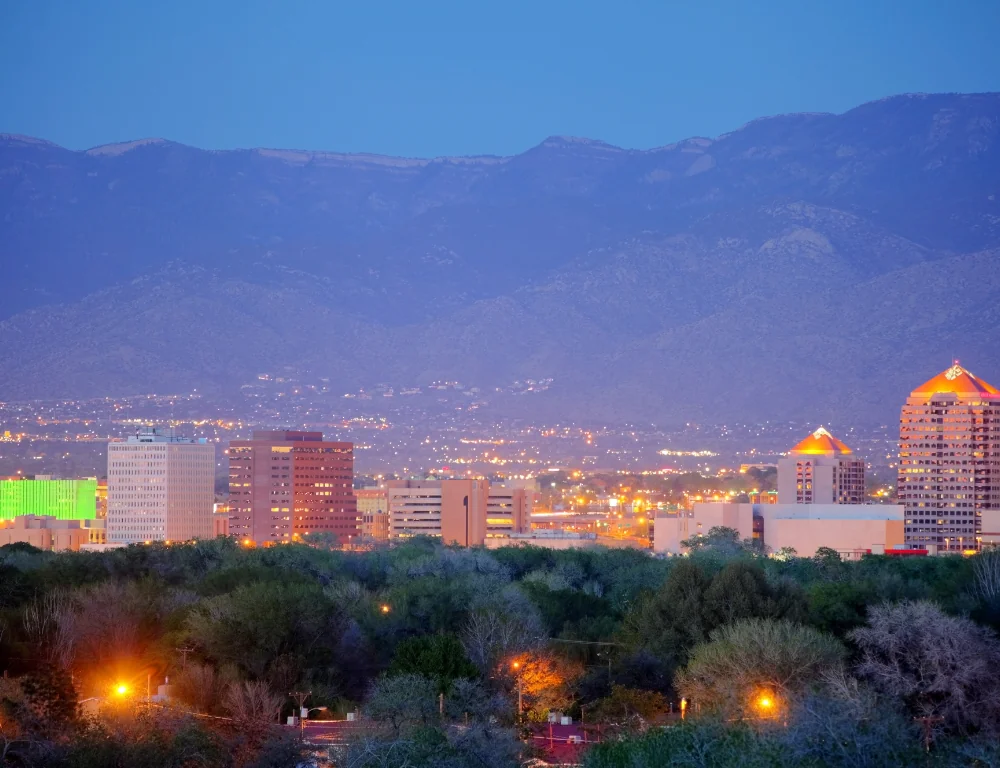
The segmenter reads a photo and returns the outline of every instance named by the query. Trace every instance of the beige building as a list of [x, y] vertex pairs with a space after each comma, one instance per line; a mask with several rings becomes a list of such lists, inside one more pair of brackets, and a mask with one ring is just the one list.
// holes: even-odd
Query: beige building
[[108, 447], [108, 499], [107, 528], [108, 544], [140, 543], [150, 541], [182, 541], [213, 536], [212, 514], [214, 501], [215, 447], [206, 441], [176, 437], [173, 431], [143, 430], [121, 442], [111, 442]]
[[793, 504], [697, 503], [690, 513], [656, 516], [654, 523], [654, 552], [682, 554], [685, 550], [681, 542], [699, 535], [707, 535], [712, 528], [725, 527], [737, 530], [741, 539], [759, 539], [773, 553], [786, 547], [794, 549], [799, 557], [811, 557], [821, 546], [837, 550], [843, 557], [854, 558], [866, 553], [879, 553], [903, 545], [903, 508], [899, 505]]
[[0, 546], [16, 543], [25, 543], [45, 551], [79, 551], [89, 545], [102, 545], [106, 543], [105, 521], [101, 519], [84, 519], [74, 520], [58, 519], [52, 516], [24, 515], [10, 520], [0, 521]]
[[532, 491], [523, 487], [513, 487], [502, 484], [492, 485], [486, 480], [472, 479], [449, 479], [445, 480], [406, 480], [389, 482], [386, 489], [389, 514], [389, 537], [395, 539], [423, 535], [439, 537], [447, 544], [457, 544], [463, 546], [482, 546], [488, 538], [503, 538], [527, 531], [529, 526]]
[[357, 499], [357, 511], [362, 523], [362, 536], [375, 541], [385, 541], [389, 539], [390, 524], [388, 508], [388, 495], [386, 489], [370, 488], [355, 490], [355, 495]]
[[778, 491], [777, 502], [784, 504], [863, 504], [865, 500], [865, 466], [863, 461], [854, 457], [851, 449], [821, 426], [789, 451], [778, 463]]
[[959, 551], [978, 548], [985, 514], [1000, 509], [1000, 391], [956, 363], [912, 392], [901, 410], [898, 487], [898, 499], [905, 509], [906, 541], [913, 548], [935, 544], [941, 551]]

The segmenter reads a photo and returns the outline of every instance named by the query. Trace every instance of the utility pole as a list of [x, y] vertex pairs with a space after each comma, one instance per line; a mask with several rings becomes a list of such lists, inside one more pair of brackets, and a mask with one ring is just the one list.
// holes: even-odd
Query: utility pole
[[187, 655], [195, 650], [193, 647], [183, 646], [175, 650], [181, 655], [182, 661], [182, 671], [186, 671], [186, 665]]
[[298, 704], [298, 708], [297, 712], [300, 729], [300, 739], [304, 739], [304, 719], [302, 716], [305, 701], [311, 696], [311, 691], [308, 692], [296, 691], [289, 693], [289, 696], [294, 698]]

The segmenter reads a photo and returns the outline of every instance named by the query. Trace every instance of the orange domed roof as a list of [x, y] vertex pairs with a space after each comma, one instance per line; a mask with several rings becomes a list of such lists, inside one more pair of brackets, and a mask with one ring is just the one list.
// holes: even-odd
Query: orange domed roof
[[821, 426], [809, 436], [792, 448], [790, 454], [827, 455], [847, 455], [853, 453], [851, 449], [841, 441], [831, 435], [825, 428]]
[[960, 395], [998, 395], [1000, 391], [988, 383], [980, 379], [956, 362], [953, 366], [926, 382], [911, 393], [913, 397], [928, 396], [941, 393], [952, 393]]

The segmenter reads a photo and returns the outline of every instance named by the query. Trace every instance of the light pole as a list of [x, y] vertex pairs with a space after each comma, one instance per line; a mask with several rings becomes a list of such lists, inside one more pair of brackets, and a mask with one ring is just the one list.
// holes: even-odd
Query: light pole
[[308, 717], [308, 710], [306, 710], [304, 706], [305, 701], [311, 696], [311, 691], [305, 692], [299, 691], [289, 692], [289, 696], [295, 699], [298, 705], [297, 712], [300, 728], [300, 738], [304, 737], [304, 726], [302, 714], [304, 710]]
[[514, 661], [511, 666], [517, 675], [518, 691], [518, 721], [522, 721], [523, 703], [523, 677], [522, 664], [518, 661]]
[[309, 713], [319, 711], [326, 711], [328, 708], [324, 706], [307, 709], [300, 709], [300, 715], [299, 719], [300, 727], [300, 739], [304, 740], [304, 722], [308, 717]]

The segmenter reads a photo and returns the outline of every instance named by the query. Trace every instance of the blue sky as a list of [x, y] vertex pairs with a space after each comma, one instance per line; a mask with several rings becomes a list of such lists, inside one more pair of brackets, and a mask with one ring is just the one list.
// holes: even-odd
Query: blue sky
[[585, 136], [632, 148], [653, 147], [694, 135], [716, 136], [759, 116], [796, 111], [843, 111], [863, 102], [902, 92], [1000, 91], [1000, 0], [794, 1], [613, 2], [378, 0], [295, 2], [48, 0], [0, 0], [0, 132], [29, 133], [75, 149], [153, 135], [207, 148], [263, 146], [374, 152], [411, 156], [517, 153], [554, 134]]

